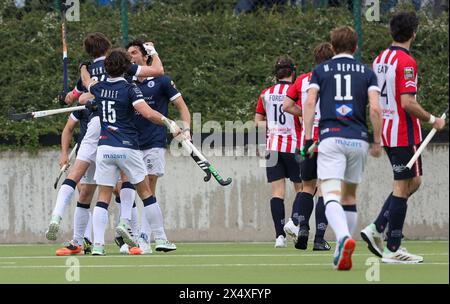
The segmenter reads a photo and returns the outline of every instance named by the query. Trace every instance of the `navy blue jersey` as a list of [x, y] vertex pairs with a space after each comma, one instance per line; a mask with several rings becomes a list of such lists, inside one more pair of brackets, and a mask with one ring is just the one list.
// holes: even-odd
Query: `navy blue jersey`
[[[104, 66], [104, 62], [106, 57], [99, 57], [94, 60], [91, 64], [88, 69], [88, 71], [90, 75], [93, 80], [101, 82], [106, 80], [107, 76], [106, 70]], [[137, 75], [140, 71], [140, 66], [136, 65], [137, 64], [132, 64], [129, 69], [128, 68], [127, 74], [133, 76]], [[87, 90], [82, 83], [81, 79], [79, 79], [77, 83], [76, 88], [79, 92], [87, 92]]]
[[[136, 83], [142, 92], [147, 103], [153, 110], [157, 111], [167, 117], [169, 109], [169, 103], [173, 101], [181, 95], [168, 75], [155, 78], [150, 77], [141, 82]], [[136, 112], [135, 118], [134, 122], [139, 132], [139, 143], [141, 151], [153, 148], [165, 148], [167, 143], [167, 131], [165, 126], [154, 124]]]
[[379, 90], [376, 76], [372, 70], [357, 61], [352, 56], [340, 54], [319, 65], [314, 69], [310, 83], [310, 88], [315, 88], [319, 89], [321, 119], [319, 125], [319, 138], [322, 140], [328, 137], [340, 137], [354, 139], [368, 140], [368, 130], [366, 120], [366, 111], [368, 103], [368, 90]]
[[133, 120], [135, 110], [132, 105], [139, 102], [144, 102], [143, 96], [141, 91], [136, 85], [128, 83], [123, 77], [117, 78], [109, 78], [105, 81], [97, 83], [90, 87], [90, 91], [95, 97], [95, 105], [97, 105], [100, 118], [101, 130], [99, 145], [106, 145], [116, 147], [121, 147], [133, 149], [139, 149], [138, 138], [138, 132]]

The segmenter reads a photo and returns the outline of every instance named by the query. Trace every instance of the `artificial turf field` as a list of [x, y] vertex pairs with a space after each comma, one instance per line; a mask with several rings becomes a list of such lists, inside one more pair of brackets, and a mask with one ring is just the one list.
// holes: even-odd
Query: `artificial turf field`
[[[178, 250], [167, 253], [155, 253], [144, 256], [124, 256], [119, 254], [117, 246], [107, 245], [107, 256], [77, 256], [80, 266], [79, 283], [125, 283], [230, 284], [287, 284], [320, 283], [449, 283], [449, 252], [448, 241], [406, 241], [401, 244], [411, 252], [424, 256], [424, 263], [413, 265], [392, 265], [380, 264], [378, 282], [367, 282], [366, 275], [370, 266], [365, 265], [367, 259], [373, 257], [367, 250], [364, 242], [358, 242], [353, 258], [353, 267], [351, 271], [345, 272], [334, 271], [331, 266], [332, 252], [314, 252], [310, 249], [304, 251], [296, 250], [290, 242], [287, 248], [275, 249], [271, 243], [177, 243]], [[75, 283], [65, 280], [68, 269], [66, 265], [67, 257], [57, 257], [53, 255], [58, 245], [0, 245], [0, 283]]]

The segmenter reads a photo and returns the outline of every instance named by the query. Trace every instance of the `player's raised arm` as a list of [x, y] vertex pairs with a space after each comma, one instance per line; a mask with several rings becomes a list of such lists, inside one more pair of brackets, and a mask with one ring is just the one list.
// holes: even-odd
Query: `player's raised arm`
[[148, 42], [144, 43], [144, 47], [148, 55], [152, 58], [152, 62], [150, 66], [146, 66], [133, 64], [126, 73], [133, 76], [142, 77], [156, 77], [164, 75], [164, 69], [161, 60], [152, 43]]

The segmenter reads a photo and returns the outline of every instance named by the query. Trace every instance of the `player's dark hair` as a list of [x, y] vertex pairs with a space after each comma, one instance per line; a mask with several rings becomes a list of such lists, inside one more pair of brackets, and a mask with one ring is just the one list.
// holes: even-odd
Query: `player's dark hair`
[[411, 39], [418, 28], [419, 20], [415, 12], [400, 12], [392, 17], [390, 21], [390, 29], [391, 35], [394, 41], [402, 43], [407, 41]]
[[93, 32], [95, 33], [89, 33], [84, 40], [84, 46], [86, 53], [87, 53], [93, 58], [97, 58], [105, 55], [109, 51], [112, 46], [111, 43], [107, 37], [102, 33], [98, 32]]
[[119, 77], [126, 73], [130, 67], [131, 63], [130, 59], [131, 59], [130, 55], [122, 48], [113, 49], [110, 53], [106, 58], [104, 63], [107, 74], [111, 77]]
[[339, 27], [331, 31], [331, 43], [336, 54], [344, 53], [348, 53], [352, 54], [356, 51], [358, 39], [357, 34], [353, 28], [349, 26], [342, 26], [344, 27]]
[[333, 49], [331, 44], [327, 42], [323, 42], [325, 43], [321, 43], [315, 47], [314, 51], [314, 55], [315, 63], [318, 64], [331, 59], [334, 55]]
[[274, 69], [274, 73], [276, 77], [277, 80], [285, 78], [291, 76], [295, 73], [296, 69], [294, 61], [290, 56], [286, 55], [277, 58], [275, 64]]
[[127, 50], [131, 47], [133, 46], [138, 48], [139, 49], [143, 56], [148, 56], [147, 62], [145, 63], [150, 64], [152, 60], [151, 56], [149, 56], [143, 45], [144, 43], [144, 41], [137, 39], [134, 40], [127, 44], [126, 48]]

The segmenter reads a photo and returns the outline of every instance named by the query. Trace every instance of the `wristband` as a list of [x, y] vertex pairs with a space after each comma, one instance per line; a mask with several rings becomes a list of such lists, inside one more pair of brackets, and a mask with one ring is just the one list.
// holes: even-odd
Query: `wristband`
[[436, 117], [434, 115], [430, 114], [430, 118], [428, 122], [428, 123], [433, 124], [436, 122]]

